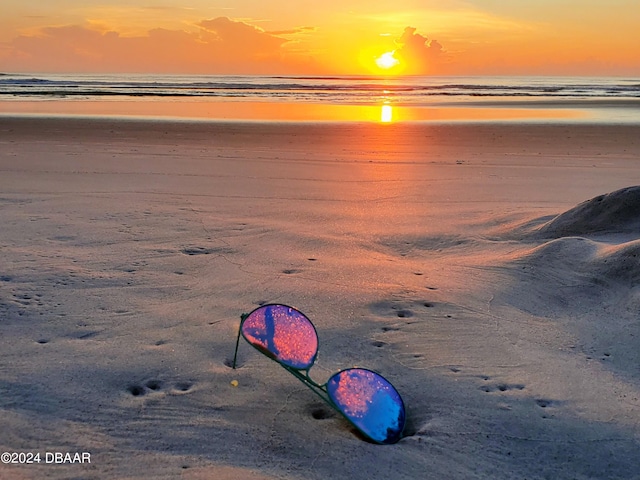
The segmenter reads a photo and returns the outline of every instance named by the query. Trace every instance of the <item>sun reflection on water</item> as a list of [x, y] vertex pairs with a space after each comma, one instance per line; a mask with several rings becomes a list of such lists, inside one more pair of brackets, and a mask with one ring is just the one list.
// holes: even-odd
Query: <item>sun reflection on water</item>
[[393, 113], [392, 106], [387, 104], [381, 106], [381, 122], [384, 123], [388, 123], [392, 122], [393, 118]]

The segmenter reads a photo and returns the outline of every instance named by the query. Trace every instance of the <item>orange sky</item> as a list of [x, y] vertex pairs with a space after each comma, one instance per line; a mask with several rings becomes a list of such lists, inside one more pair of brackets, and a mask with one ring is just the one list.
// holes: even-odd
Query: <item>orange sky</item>
[[[640, 2], [636, 0], [508, 0], [394, 0], [326, 0], [320, 1], [244, 0], [2, 0], [0, 20], [0, 72], [133, 72], [232, 74], [369, 74], [498, 75], [505, 74], [640, 75], [640, 40], [637, 23], [640, 18]], [[382, 69], [375, 60], [386, 53], [398, 62], [392, 68]]]

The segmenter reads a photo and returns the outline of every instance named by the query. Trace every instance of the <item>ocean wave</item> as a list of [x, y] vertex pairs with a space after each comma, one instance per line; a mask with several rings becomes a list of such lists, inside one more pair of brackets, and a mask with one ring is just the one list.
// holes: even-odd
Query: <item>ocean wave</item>
[[351, 77], [329, 76], [164, 76], [142, 75], [54, 75], [30, 76], [2, 73], [0, 77], [0, 98], [11, 99], [42, 97], [52, 98], [149, 97], [165, 97], [266, 98], [276, 98], [294, 101], [307, 101], [361, 103], [376, 102], [383, 98], [388, 101], [417, 103], [438, 97], [459, 98], [501, 98], [574, 99], [578, 98], [593, 99], [640, 98], [640, 85], [636, 79], [625, 80], [610, 78], [589, 79], [545, 77], [488, 78], [476, 77], [457, 78], [435, 77], [403, 77], [393, 78], [369, 76]]

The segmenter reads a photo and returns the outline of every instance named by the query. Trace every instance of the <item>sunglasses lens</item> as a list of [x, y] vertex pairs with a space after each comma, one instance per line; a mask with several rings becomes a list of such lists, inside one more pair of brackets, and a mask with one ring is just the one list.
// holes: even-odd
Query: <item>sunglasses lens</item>
[[294, 308], [283, 305], [266, 305], [253, 311], [244, 321], [242, 325], [242, 333], [249, 343], [266, 355], [282, 364], [297, 369], [307, 369], [314, 363], [318, 347], [318, 340], [315, 328], [306, 316]]
[[397, 391], [386, 379], [372, 371], [364, 369], [354, 368], [339, 372], [331, 377], [327, 383], [327, 390], [330, 397], [335, 404], [348, 419], [364, 434], [377, 443], [386, 444], [396, 443], [400, 439], [405, 423], [405, 411], [403, 402]]

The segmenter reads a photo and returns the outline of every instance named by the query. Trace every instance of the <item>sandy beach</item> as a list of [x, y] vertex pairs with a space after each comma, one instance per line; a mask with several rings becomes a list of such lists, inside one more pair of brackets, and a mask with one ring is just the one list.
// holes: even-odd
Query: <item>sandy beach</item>
[[[494, 123], [425, 124], [225, 122], [1, 116], [0, 131], [0, 452], [40, 453], [41, 464], [0, 464], [0, 479], [80, 478], [289, 479], [638, 479], [640, 473], [640, 186], [640, 161], [640, 125]], [[321, 351], [310, 375], [321, 382], [338, 370], [356, 365], [378, 371], [395, 385], [407, 406], [408, 423], [402, 441], [387, 447], [364, 442], [344, 421], [291, 375], [243, 341], [237, 370], [230, 369], [240, 315], [265, 302], [283, 302], [304, 311], [317, 327]], [[90, 453], [90, 463], [46, 463], [46, 453]]]

